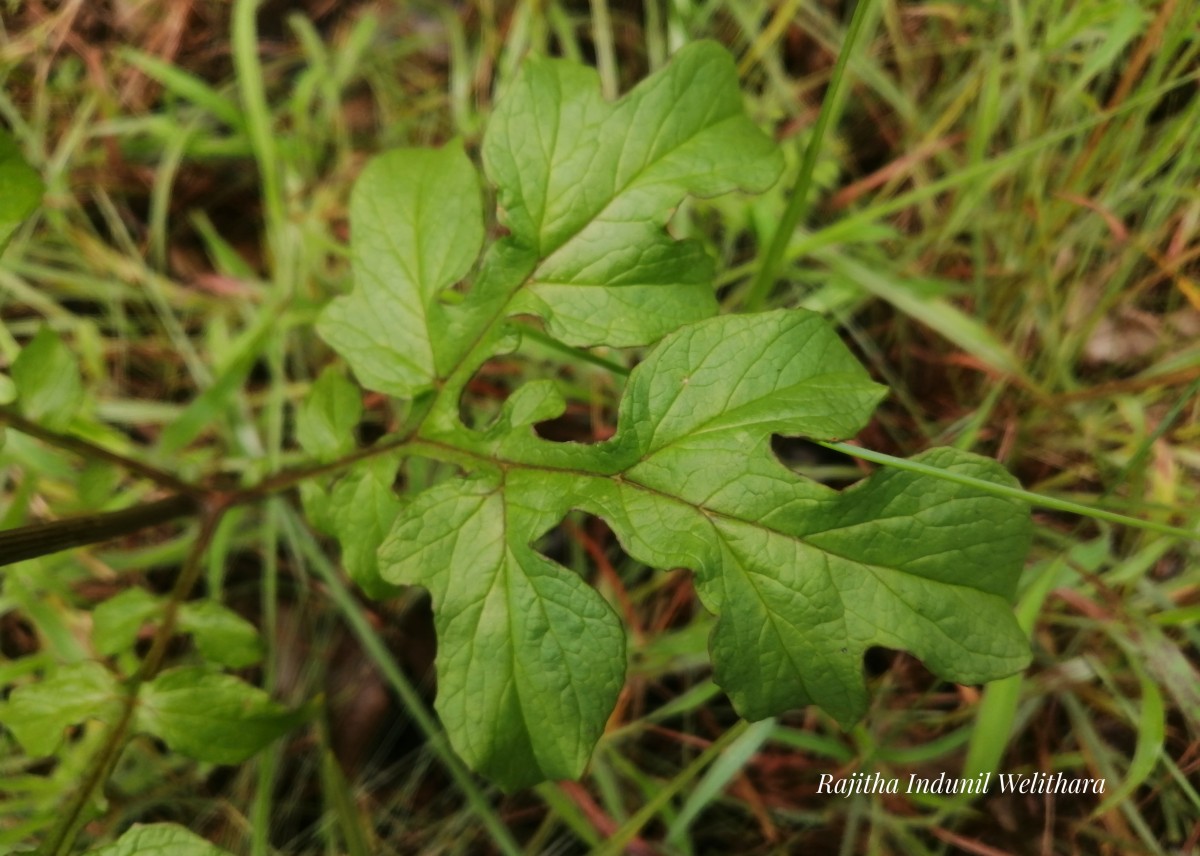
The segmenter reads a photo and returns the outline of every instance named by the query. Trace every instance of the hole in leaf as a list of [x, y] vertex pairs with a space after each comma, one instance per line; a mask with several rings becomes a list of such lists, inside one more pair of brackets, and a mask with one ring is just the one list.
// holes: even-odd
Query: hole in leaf
[[36, 653], [40, 649], [37, 633], [33, 623], [13, 610], [0, 617], [0, 652], [5, 658], [13, 660]]
[[771, 448], [777, 459], [790, 470], [804, 477], [838, 489], [844, 488], [864, 478], [866, 474], [858, 466], [855, 460], [849, 456], [826, 448], [807, 439], [774, 435], [771, 439]]
[[611, 425], [604, 421], [596, 423], [590, 408], [576, 402], [569, 402], [566, 412], [556, 419], [535, 423], [534, 430], [540, 438], [553, 442], [570, 442], [589, 445], [609, 439], [615, 432], [615, 425]]
[[879, 646], [871, 646], [863, 655], [863, 666], [868, 677], [873, 678], [879, 677], [889, 671], [900, 652]]
[[570, 539], [565, 530], [562, 523], [553, 527], [531, 544], [532, 548], [546, 558], [556, 563], [571, 568], [575, 556], [572, 552]]

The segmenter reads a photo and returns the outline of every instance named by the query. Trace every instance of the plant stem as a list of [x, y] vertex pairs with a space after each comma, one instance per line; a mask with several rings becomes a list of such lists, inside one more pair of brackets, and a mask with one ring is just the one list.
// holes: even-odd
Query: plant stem
[[76, 838], [85, 821], [87, 808], [94, 795], [106, 782], [126, 742], [136, 707], [136, 690], [131, 688], [125, 698], [119, 718], [106, 735], [104, 741], [91, 761], [80, 786], [63, 812], [61, 822], [53, 829], [40, 852], [50, 856], [69, 856]]
[[337, 473], [361, 461], [393, 452], [399, 452], [414, 441], [410, 433], [404, 435], [383, 440], [372, 446], [361, 448], [331, 462], [282, 470], [253, 486], [234, 492], [230, 498], [231, 504], [240, 505], [261, 500], [269, 496], [283, 492], [308, 479]]
[[54, 553], [71, 548], [108, 540], [198, 512], [199, 504], [197, 498], [190, 494], [176, 494], [166, 498], [117, 511], [95, 514], [24, 526], [0, 532], [0, 566]]
[[149, 649], [134, 680], [138, 682], [149, 681], [159, 672], [165, 659], [169, 641], [175, 631], [180, 606], [188, 597], [195, 586], [203, 570], [203, 556], [224, 514], [230, 506], [227, 504], [204, 508], [200, 531], [191, 547], [180, 572], [171, 591]]
[[808, 209], [815, 169], [826, 133], [841, 111], [844, 74], [854, 47], [869, 16], [871, 0], [858, 0], [853, 13], [826, 92], [818, 118], [807, 147], [785, 211], [774, 233], [744, 302], [746, 311], [759, 311], [765, 303], [775, 280], [779, 264], [797, 226]]
[[55, 446], [73, 451], [87, 458], [104, 460], [121, 465], [160, 484], [175, 487], [179, 492], [166, 498], [117, 511], [69, 518], [0, 531], [0, 567], [68, 549], [102, 542], [182, 517], [196, 515], [208, 502], [228, 507], [256, 502], [289, 489], [310, 478], [339, 472], [360, 461], [403, 449], [412, 439], [407, 434], [353, 452], [332, 462], [282, 471], [253, 486], [232, 492], [189, 484], [173, 476], [80, 439], [47, 430], [9, 411], [0, 410], [0, 417], [15, 429]]
[[150, 649], [139, 670], [128, 682], [120, 716], [107, 734], [103, 743], [92, 759], [80, 785], [63, 812], [61, 821], [51, 833], [41, 851], [45, 856], [66, 856], [71, 853], [76, 838], [86, 819], [87, 809], [95, 794], [106, 782], [130, 735], [137, 704], [138, 691], [143, 684], [153, 679], [161, 669], [169, 641], [175, 630], [179, 607], [190, 593], [202, 571], [204, 555], [228, 504], [205, 507], [200, 531], [189, 551], [152, 640]]

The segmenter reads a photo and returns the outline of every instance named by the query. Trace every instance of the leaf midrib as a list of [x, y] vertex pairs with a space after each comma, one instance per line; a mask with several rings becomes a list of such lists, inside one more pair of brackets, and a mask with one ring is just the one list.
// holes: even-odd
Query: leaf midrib
[[[825, 530], [799, 535], [764, 526], [760, 520], [750, 520], [728, 512], [719, 511], [666, 492], [625, 476], [626, 471], [634, 465], [613, 473], [569, 467], [558, 467], [512, 460], [495, 455], [489, 456], [442, 441], [421, 439], [414, 442], [418, 446], [430, 446], [458, 455], [465, 455], [490, 465], [497, 466], [503, 471], [517, 469], [603, 480], [611, 479], [657, 497], [692, 509], [708, 518], [717, 518], [754, 527], [796, 542], [816, 551], [872, 570], [896, 574], [903, 574], [935, 584], [996, 597], [1003, 596], [963, 583], [954, 583], [910, 573], [900, 568], [881, 565], [833, 550], [807, 540], [811, 536], [822, 534]], [[833, 491], [833, 502], [840, 495]]]

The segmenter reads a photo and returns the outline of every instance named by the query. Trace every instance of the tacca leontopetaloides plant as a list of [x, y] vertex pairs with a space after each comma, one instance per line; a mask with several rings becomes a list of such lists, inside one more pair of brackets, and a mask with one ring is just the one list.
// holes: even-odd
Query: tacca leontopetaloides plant
[[[783, 165], [775, 144], [745, 117], [731, 59], [714, 43], [695, 43], [615, 104], [603, 99], [595, 72], [560, 60], [529, 60], [501, 99], [483, 141], [482, 160], [508, 234], [486, 247], [481, 178], [460, 144], [394, 151], [372, 160], [357, 183], [351, 202], [353, 288], [325, 309], [317, 330], [347, 362], [363, 388], [411, 401], [407, 426], [369, 449], [352, 448], [363, 392], [336, 369], [324, 372], [297, 414], [297, 440], [336, 477], [334, 484], [300, 483], [311, 522], [338, 537], [347, 570], [370, 595], [386, 596], [402, 585], [421, 585], [431, 592], [438, 640], [437, 708], [454, 748], [470, 765], [508, 789], [581, 774], [614, 706], [626, 672], [625, 630], [607, 602], [578, 575], [531, 546], [575, 508], [604, 518], [630, 556], [652, 567], [691, 569], [702, 604], [717, 617], [710, 645], [715, 676], [741, 715], [753, 720], [812, 703], [847, 725], [866, 711], [863, 652], [875, 645], [910, 651], [946, 680], [978, 684], [1024, 667], [1029, 649], [1009, 607], [1030, 536], [1027, 506], [977, 487], [900, 469], [883, 471], [840, 493], [794, 474], [771, 453], [772, 434], [840, 439], [857, 433], [883, 395], [821, 317], [800, 309], [718, 317], [711, 261], [698, 242], [673, 240], [664, 226], [683, 198], [767, 189]], [[91, 716], [114, 723], [113, 747], [126, 732], [148, 731], [182, 753], [218, 763], [237, 762], [303, 719], [218, 667], [245, 665], [258, 657], [253, 629], [218, 605], [183, 604], [203, 543], [189, 560], [158, 643], [176, 626], [194, 634], [209, 666], [162, 669], [162, 643], [124, 684], [97, 662], [76, 663], [12, 694], [0, 717], [32, 754], [51, 752], [65, 726]], [[554, 443], [537, 437], [533, 424], [560, 416], [566, 403], [553, 382], [535, 379], [515, 390], [491, 425], [473, 430], [459, 418], [463, 389], [484, 362], [517, 346], [515, 315], [539, 317], [549, 335], [570, 347], [650, 347], [625, 384], [614, 437], [597, 444]], [[39, 436], [67, 429], [79, 399], [66, 347], [48, 330], [29, 343], [12, 369], [19, 400], [5, 420]], [[128, 655], [139, 627], [164, 609], [157, 599], [133, 589], [97, 609], [94, 646], [99, 653]], [[392, 490], [400, 457], [414, 455], [450, 462], [464, 473], [402, 500]], [[919, 460], [945, 472], [1008, 485], [1013, 481], [995, 462], [951, 449], [934, 449]], [[4, 239], [28, 206], [0, 210]], [[157, 520], [193, 508], [188, 502], [151, 508]], [[261, 485], [223, 499], [246, 502], [269, 492]], [[138, 836], [183, 835], [179, 830], [143, 829]], [[64, 368], [47, 381], [45, 365]]]
[[[698, 242], [673, 240], [664, 225], [683, 197], [765, 190], [782, 171], [777, 146], [745, 117], [732, 62], [719, 45], [698, 42], [614, 104], [602, 99], [595, 72], [563, 61], [529, 60], [498, 105], [483, 142], [482, 161], [509, 234], [486, 247], [479, 175], [459, 144], [389, 152], [368, 165], [351, 198], [354, 289], [326, 308], [317, 331], [345, 359], [364, 388], [415, 401], [408, 451], [452, 462], [467, 473], [401, 501], [390, 492], [396, 465], [374, 460], [343, 477], [328, 511], [351, 573], [369, 590], [416, 584], [431, 591], [439, 647], [437, 708], [455, 749], [472, 766], [507, 788], [580, 775], [623, 686], [626, 633], [612, 608], [584, 579], [530, 546], [575, 508], [604, 518], [630, 556], [654, 568], [691, 568], [700, 600], [718, 619], [710, 642], [715, 678], [743, 717], [758, 719], [812, 703], [849, 725], [866, 711], [863, 652], [875, 645], [911, 651], [944, 679], [977, 684], [1023, 668], [1029, 649], [1009, 607], [1030, 536], [1027, 506], [929, 476], [885, 470], [840, 493], [786, 470], [770, 450], [772, 434], [842, 439], [860, 430], [883, 395], [821, 317], [801, 309], [716, 317], [712, 263]], [[571, 346], [652, 347], [624, 386], [615, 437], [593, 446], [540, 439], [531, 426], [562, 414], [565, 403], [552, 381], [532, 381], [515, 390], [489, 428], [469, 430], [458, 417], [463, 387], [486, 360], [515, 347], [513, 314], [538, 315], [550, 335]], [[347, 380], [325, 376], [301, 421], [334, 452], [349, 430], [330, 428], [360, 397]], [[948, 448], [922, 454], [925, 464], [1005, 484], [1012, 480], [995, 462]], [[475, 268], [463, 300], [444, 297]]]

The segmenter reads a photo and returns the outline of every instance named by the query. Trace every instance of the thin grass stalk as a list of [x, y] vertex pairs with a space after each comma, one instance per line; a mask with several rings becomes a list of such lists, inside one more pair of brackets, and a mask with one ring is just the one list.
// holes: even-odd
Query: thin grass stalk
[[843, 102], [842, 93], [846, 69], [855, 46], [869, 18], [872, 5], [871, 0], [860, 0], [856, 5], [832, 74], [812, 136], [807, 147], [785, 211], [773, 235], [744, 301], [746, 311], [760, 311], [765, 304], [775, 281], [781, 260], [795, 230], [808, 209], [815, 169], [827, 131], [840, 114]]

